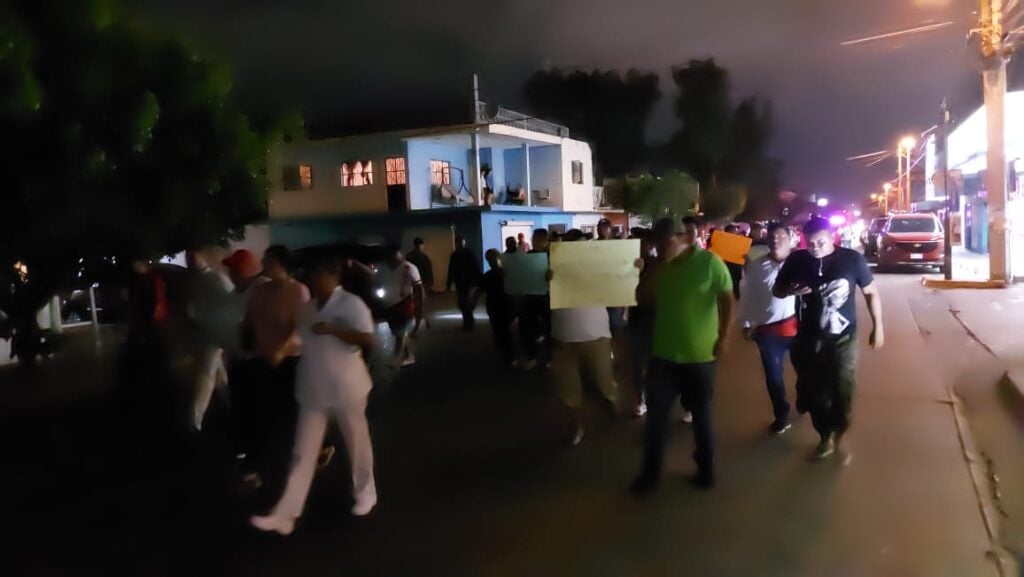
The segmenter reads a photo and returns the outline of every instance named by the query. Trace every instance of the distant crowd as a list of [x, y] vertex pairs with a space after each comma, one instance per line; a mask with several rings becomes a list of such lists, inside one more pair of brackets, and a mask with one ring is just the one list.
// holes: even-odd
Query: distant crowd
[[[694, 431], [697, 486], [710, 489], [715, 483], [712, 395], [716, 371], [735, 325], [759, 347], [773, 412], [769, 432], [783, 435], [792, 425], [782, 368], [788, 353], [798, 375], [796, 411], [809, 414], [822, 439], [813, 455], [821, 460], [840, 450], [846, 463], [851, 458], [842, 441], [849, 426], [857, 356], [856, 288], [865, 294], [872, 319], [871, 346], [882, 347], [884, 336], [880, 299], [863, 255], [835, 244], [829, 222], [815, 217], [799, 231], [782, 223], [755, 224], [746, 231], [729, 224], [723, 233], [749, 237], [750, 251], [741, 262], [724, 262], [709, 245], [715, 230], [690, 217], [663, 220], [620, 236], [639, 240], [635, 307], [589, 306], [551, 309], [550, 295], [510, 295], [501, 261], [512, 253], [543, 254], [556, 242], [613, 241], [619, 236], [607, 219], [596, 225], [596, 238], [576, 229], [557, 234], [542, 228], [505, 239], [505, 251], [488, 250], [486, 274], [464, 238], [457, 238], [448, 265], [447, 289], [455, 291], [464, 331], [474, 331], [476, 305], [483, 298], [498, 358], [507, 366], [520, 371], [549, 370], [554, 389], [566, 409], [566, 440], [575, 446], [585, 438], [588, 427], [581, 407], [593, 390], [613, 414], [646, 419], [643, 467], [631, 490], [647, 494], [659, 485], [672, 408], [680, 402]], [[416, 362], [412, 341], [423, 327], [430, 328], [430, 288], [434, 283], [434, 269], [420, 238], [409, 253], [394, 245], [384, 250], [385, 262], [377, 271], [355, 259], [324, 250], [306, 254], [300, 282], [291, 251], [274, 245], [261, 258], [241, 249], [221, 261], [228, 277], [215, 270], [212, 248], [191, 251], [182, 304], [172, 307], [167, 281], [159, 267], [139, 260], [131, 293], [132, 311], [126, 358], [138, 373], [152, 375], [169, 365], [168, 327], [173, 317], [191, 358], [190, 393], [184, 420], [200, 436], [216, 390], [227, 390], [242, 487], [275, 491], [276, 505], [249, 520], [257, 529], [289, 535], [303, 511], [315, 471], [330, 461], [335, 448], [324, 440], [330, 418], [338, 424], [351, 465], [354, 516], [368, 515], [377, 504], [373, 449], [366, 414], [367, 399], [379, 370], [398, 371]], [[389, 357], [382, 356], [373, 309], [376, 305], [395, 340]]]

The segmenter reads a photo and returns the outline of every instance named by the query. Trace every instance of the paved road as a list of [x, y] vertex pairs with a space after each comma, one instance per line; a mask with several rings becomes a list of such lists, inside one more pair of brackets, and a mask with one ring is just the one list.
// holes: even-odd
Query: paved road
[[691, 437], [686, 425], [678, 424], [661, 492], [641, 502], [624, 491], [639, 467], [641, 421], [607, 422], [577, 448], [567, 447], [561, 411], [542, 372], [527, 376], [495, 368], [486, 326], [469, 336], [456, 331], [456, 319], [445, 315], [421, 339], [418, 364], [388, 391], [378, 391], [371, 418], [378, 455], [381, 506], [370, 519], [349, 519], [344, 462], [335, 463], [318, 477], [301, 530], [288, 540], [253, 534], [242, 523], [248, 504], [238, 501], [231, 485], [230, 452], [216, 425], [200, 446], [159, 445], [141, 430], [127, 430], [96, 406], [52, 412], [49, 419], [10, 413], [0, 426], [5, 466], [0, 472], [0, 488], [15, 501], [3, 529], [9, 575], [56, 576], [131, 572], [136, 575], [372, 575], [513, 576], [536, 575], [653, 576], [978, 576], [998, 574], [986, 554], [990, 546], [947, 391], [951, 379], [915, 321], [911, 305], [923, 295], [914, 277], [880, 277], [888, 322], [888, 348], [879, 352], [863, 351], [851, 443], [855, 456], [850, 466], [807, 461], [817, 438], [806, 417], [783, 439], [766, 436], [770, 412], [754, 347], [737, 339], [722, 366], [715, 401], [719, 438], [719, 488], [703, 494], [683, 483], [691, 468]]

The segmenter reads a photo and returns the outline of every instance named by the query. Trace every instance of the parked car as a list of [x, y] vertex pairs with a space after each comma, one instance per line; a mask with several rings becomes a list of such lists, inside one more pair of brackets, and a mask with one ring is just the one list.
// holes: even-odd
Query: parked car
[[363, 299], [377, 320], [384, 318], [383, 295], [383, 276], [379, 273], [386, 265], [383, 247], [379, 246], [349, 243], [310, 246], [295, 251], [296, 263], [296, 278], [307, 283], [308, 265], [311, 255], [325, 252], [340, 259], [344, 266], [342, 281], [345, 289]]
[[945, 251], [943, 229], [937, 217], [932, 214], [901, 214], [890, 217], [881, 234], [878, 244], [878, 260], [879, 268], [884, 270], [901, 265], [927, 266], [940, 267], [944, 265]]
[[872, 220], [867, 228], [863, 231], [861, 241], [864, 251], [865, 258], [874, 259], [878, 257], [878, 245], [879, 239], [885, 227], [889, 220], [889, 217], [879, 217]]

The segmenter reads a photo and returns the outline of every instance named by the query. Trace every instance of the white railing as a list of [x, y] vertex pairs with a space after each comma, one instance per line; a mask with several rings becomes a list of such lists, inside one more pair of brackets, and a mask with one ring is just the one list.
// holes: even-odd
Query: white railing
[[499, 107], [496, 113], [493, 117], [488, 116], [485, 104], [481, 102], [477, 104], [477, 122], [492, 124], [501, 124], [525, 130], [547, 134], [564, 138], [569, 138], [569, 129], [564, 126], [512, 110]]

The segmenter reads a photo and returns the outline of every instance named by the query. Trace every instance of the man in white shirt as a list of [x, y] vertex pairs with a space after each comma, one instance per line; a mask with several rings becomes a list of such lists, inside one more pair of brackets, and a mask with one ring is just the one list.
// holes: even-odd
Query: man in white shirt
[[408, 347], [408, 334], [416, 314], [416, 297], [425, 300], [426, 296], [420, 273], [416, 266], [406, 260], [399, 246], [390, 246], [385, 249], [386, 264], [383, 303], [388, 324], [395, 339], [394, 356], [395, 362], [404, 367], [415, 363], [415, 359]]
[[[614, 379], [611, 351], [611, 333], [607, 308], [599, 306], [551, 310], [551, 334], [553, 343], [551, 362], [551, 369], [560, 398], [570, 412], [573, 426], [572, 445], [578, 445], [586, 434], [581, 412], [584, 399], [583, 376], [589, 378], [596, 389], [614, 410], [618, 408], [618, 387]], [[567, 241], [582, 239], [582, 233], [575, 230], [567, 233]], [[549, 278], [554, 276], [549, 270]]]
[[315, 471], [329, 415], [333, 415], [344, 437], [351, 465], [354, 504], [351, 511], [356, 516], [368, 515], [377, 503], [372, 445], [365, 411], [372, 380], [363, 357], [363, 350], [376, 347], [375, 328], [371, 312], [360, 298], [340, 287], [341, 264], [324, 254], [314, 265], [310, 279], [313, 300], [307, 305], [299, 331], [303, 345], [303, 355], [297, 369], [296, 396], [300, 409], [296, 430], [292, 469], [283, 495], [269, 515], [251, 517], [250, 523], [258, 529], [288, 535], [294, 530], [295, 522], [302, 514]]
[[760, 351], [769, 396], [773, 407], [774, 419], [769, 430], [775, 434], [782, 434], [790, 429], [790, 406], [787, 401], [784, 377], [784, 364], [786, 353], [790, 350], [798, 328], [795, 297], [778, 298], [772, 295], [777, 277], [793, 247], [793, 233], [788, 226], [774, 221], [768, 228], [768, 254], [753, 255], [747, 262], [742, 282], [741, 321], [744, 326], [746, 337], [755, 341]]

